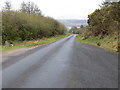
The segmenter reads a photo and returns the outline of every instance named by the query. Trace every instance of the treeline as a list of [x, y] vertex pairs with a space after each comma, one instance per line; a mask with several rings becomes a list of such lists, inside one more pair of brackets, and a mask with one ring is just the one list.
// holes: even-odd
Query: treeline
[[19, 41], [24, 41], [28, 40], [39, 39], [45, 37], [49, 37], [57, 35], [64, 34], [67, 30], [65, 26], [57, 21], [50, 17], [46, 17], [43, 15], [42, 15], [41, 11], [38, 7], [38, 6], [31, 2], [25, 3], [24, 1], [21, 5], [21, 7], [20, 9], [16, 11], [11, 9], [11, 3], [7, 2], [6, 2], [2, 12], [2, 44], [5, 44], [5, 41], [9, 41], [7, 42], [11, 43]]
[[86, 27], [86, 26], [81, 25], [79, 28], [75, 26], [72, 26], [70, 30], [69, 29], [69, 33], [77, 34], [81, 34], [85, 31]]
[[96, 9], [92, 14], [88, 15], [88, 27], [89, 35], [97, 36], [100, 35], [105, 36], [103, 35], [108, 35], [112, 34], [117, 33], [120, 31], [120, 1], [118, 2], [103, 2], [101, 8], [102, 9]]

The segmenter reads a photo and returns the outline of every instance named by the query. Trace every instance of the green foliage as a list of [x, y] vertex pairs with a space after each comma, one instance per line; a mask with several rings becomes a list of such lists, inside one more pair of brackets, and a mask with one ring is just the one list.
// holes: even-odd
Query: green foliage
[[[29, 40], [38, 39], [45, 37], [49, 37], [57, 35], [61, 35], [65, 33], [67, 30], [65, 26], [57, 21], [49, 17], [45, 17], [39, 13], [39, 14], [33, 10], [38, 10], [36, 9], [37, 7], [37, 6], [33, 4], [29, 4], [32, 5], [31, 8], [30, 9], [30, 13], [27, 13], [22, 10], [18, 11], [16, 11], [6, 10], [2, 12], [2, 22], [3, 20], [2, 25], [2, 44], [4, 44], [6, 40], [7, 41], [13, 43], [17, 41], [25, 41]], [[32, 6], [34, 7], [36, 7], [36, 8], [32, 10], [31, 9], [32, 7]]]
[[4, 46], [1, 48], [0, 49], [5, 50], [14, 49], [26, 47], [31, 47], [39, 45], [51, 43], [66, 37], [70, 35], [59, 35], [59, 36], [48, 38], [44, 40], [44, 39], [37, 40], [31, 41], [31, 42], [30, 44], [28, 40], [28, 42], [24, 42], [17, 45], [11, 47], [7, 46]]
[[84, 33], [82, 32], [87, 28], [85, 27], [82, 25], [81, 24], [80, 28], [78, 28], [75, 26], [72, 27], [69, 31], [69, 33], [78, 34]]
[[119, 40], [120, 28], [120, 1], [118, 2], [103, 3], [103, 6], [101, 6], [101, 9], [97, 9], [92, 13], [89, 15], [88, 16], [88, 26], [82, 34], [83, 35], [78, 35], [77, 38], [78, 41], [84, 43], [95, 45], [100, 47], [105, 48], [109, 50], [115, 51], [119, 52], [120, 51], [119, 49], [120, 45], [118, 41]]
[[80, 28], [84, 28], [83, 24], [82, 26], [81, 24]]
[[69, 32], [72, 33], [76, 34], [74, 33], [78, 33], [76, 32], [78, 28], [75, 26], [73, 26], [70, 30]]
[[118, 42], [118, 37], [117, 39], [116, 35], [110, 35], [104, 36], [101, 40], [101, 35], [94, 37], [95, 36], [90, 36], [90, 37], [84, 40], [81, 38], [83, 38], [82, 35], [78, 35], [76, 39], [77, 39], [78, 42], [83, 43], [89, 44], [92, 45], [98, 46], [105, 49], [116, 52], [120, 52]]
[[92, 14], [88, 15], [89, 20], [88, 18], [89, 29], [94, 36], [97, 36], [101, 34], [102, 35], [106, 35], [116, 32], [118, 32], [120, 28], [119, 25], [120, 27], [120, 2], [116, 2], [112, 3], [105, 3], [105, 5], [100, 9], [96, 9]]

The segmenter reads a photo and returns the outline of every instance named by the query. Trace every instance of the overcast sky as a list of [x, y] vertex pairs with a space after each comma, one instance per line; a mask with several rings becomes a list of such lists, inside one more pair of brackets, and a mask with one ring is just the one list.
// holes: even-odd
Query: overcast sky
[[4, 2], [6, 1], [10, 1], [12, 4], [14, 9], [18, 9], [20, 6], [20, 5], [23, 1], [27, 2], [29, 1], [33, 2], [38, 5], [38, 6], [41, 10], [44, 15], [47, 16], [54, 17], [52, 18], [59, 19], [87, 19], [88, 14], [92, 13], [94, 10], [99, 8], [99, 4], [103, 3], [102, 2], [102, 0], [0, 0], [1, 5], [2, 4], [1, 6], [4, 6]]

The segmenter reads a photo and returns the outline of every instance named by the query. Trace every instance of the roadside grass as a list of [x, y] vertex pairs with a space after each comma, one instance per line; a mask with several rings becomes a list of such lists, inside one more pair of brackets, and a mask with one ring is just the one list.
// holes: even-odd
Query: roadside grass
[[17, 43], [13, 46], [4, 46], [0, 47], [0, 49], [4, 50], [8, 50], [22, 48], [27, 47], [31, 47], [39, 45], [48, 44], [56, 41], [66, 37], [70, 35], [68, 34], [64, 35], [59, 35], [54, 37], [48, 38], [38, 39], [40, 40], [27, 41], [19, 43]]
[[77, 41], [79, 42], [88, 44], [98, 46], [107, 50], [109, 50], [115, 52], [119, 52], [118, 47], [118, 37], [114, 35], [113, 36], [107, 35], [109, 36], [105, 36], [101, 39], [100, 40], [100, 36], [94, 37], [93, 36], [88, 38], [89, 39], [82, 40], [83, 36], [82, 38], [82, 35], [78, 35], [76, 38]]
[[79, 35], [76, 37], [77, 41], [78, 41], [82, 43], [84, 43], [94, 45], [96, 44], [97, 38], [95, 37], [89, 37], [88, 39], [84, 40], [81, 39], [84, 38], [80, 35]]

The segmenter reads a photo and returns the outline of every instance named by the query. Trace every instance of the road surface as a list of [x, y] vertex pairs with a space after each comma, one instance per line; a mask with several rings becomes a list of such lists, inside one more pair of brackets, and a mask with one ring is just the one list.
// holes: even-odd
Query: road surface
[[95, 46], [79, 43], [75, 41], [75, 39], [76, 35], [72, 35], [68, 37], [43, 47], [39, 47], [32, 52], [22, 56], [16, 57], [10, 57], [8, 61], [8, 65], [6, 61], [5, 65], [3, 62], [3, 66], [2, 83], [3, 88], [117, 88], [118, 86], [118, 55], [114, 53], [106, 51], [102, 49]]

